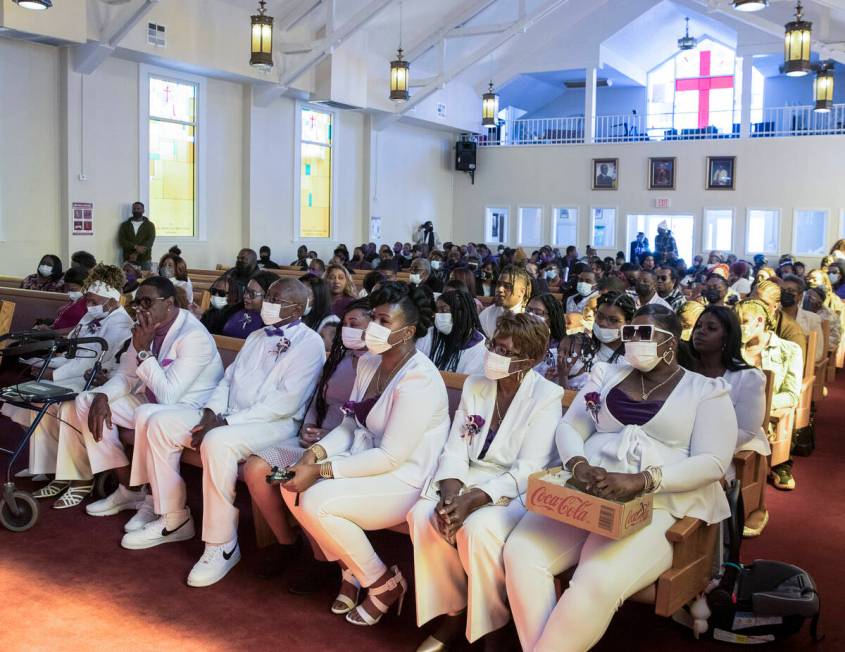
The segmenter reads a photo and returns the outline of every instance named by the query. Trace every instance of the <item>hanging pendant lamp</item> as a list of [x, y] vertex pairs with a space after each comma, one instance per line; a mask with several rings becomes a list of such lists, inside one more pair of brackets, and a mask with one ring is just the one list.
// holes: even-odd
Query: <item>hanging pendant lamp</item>
[[817, 112], [826, 113], [831, 111], [833, 107], [834, 75], [833, 64], [829, 62], [818, 64], [816, 71], [816, 76], [814, 80], [814, 97], [815, 103], [814, 110]]
[[803, 19], [803, 8], [799, 0], [796, 7], [795, 20], [786, 24], [784, 59], [783, 70], [787, 76], [806, 76], [811, 70], [811, 37], [812, 23]]
[[266, 0], [260, 0], [258, 14], [251, 16], [251, 50], [250, 65], [264, 71], [270, 71], [273, 66], [273, 53], [272, 48], [273, 26], [273, 17], [266, 15]]
[[492, 79], [489, 83], [488, 92], [482, 95], [482, 125], [489, 128], [495, 128], [497, 125], [497, 119], [499, 108], [499, 96], [494, 90]]
[[40, 11], [48, 9], [52, 7], [52, 0], [14, 0], [14, 2], [23, 8]]
[[768, 0], [733, 0], [732, 5], [735, 10], [745, 12], [754, 12], [762, 10], [768, 6]]
[[683, 51], [694, 49], [697, 44], [697, 39], [689, 35], [689, 23], [690, 19], [688, 17], [685, 19], [686, 23], [686, 29], [685, 36], [684, 36], [677, 40], [678, 48]]
[[400, 1], [399, 6], [399, 42], [396, 59], [390, 62], [390, 92], [389, 99], [395, 102], [399, 103], [407, 101], [410, 97], [409, 90], [409, 63], [403, 59], [404, 52], [402, 48], [402, 4]]

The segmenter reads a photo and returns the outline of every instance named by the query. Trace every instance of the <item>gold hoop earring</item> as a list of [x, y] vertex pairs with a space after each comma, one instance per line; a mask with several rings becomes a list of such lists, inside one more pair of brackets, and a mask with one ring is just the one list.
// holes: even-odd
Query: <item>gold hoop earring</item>
[[[675, 357], [675, 353], [674, 349], [669, 348], [663, 357], [664, 362], [668, 365], [669, 365], [673, 362]], [[671, 354], [669, 359], [667, 361], [666, 356], [670, 354]]]

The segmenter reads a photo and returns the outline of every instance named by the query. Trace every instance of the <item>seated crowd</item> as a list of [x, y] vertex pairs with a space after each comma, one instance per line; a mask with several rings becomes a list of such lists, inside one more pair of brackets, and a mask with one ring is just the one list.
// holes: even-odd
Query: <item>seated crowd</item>
[[[732, 478], [734, 453], [745, 450], [769, 456], [765, 371], [773, 372], [772, 411], [795, 409], [799, 402], [809, 332], [817, 333], [816, 362], [838, 349], [845, 320], [845, 241], [838, 241], [817, 270], [783, 255], [774, 268], [762, 255], [748, 262], [714, 252], [687, 265], [666, 252], [639, 251], [636, 261], [544, 246], [537, 251], [435, 242], [433, 236], [413, 244], [339, 246], [326, 262], [303, 246], [286, 269], [271, 260], [270, 248], [240, 250], [234, 266], [209, 285], [206, 310], [178, 249], [170, 249], [153, 273], [128, 262], [118, 268], [78, 251], [66, 272], [57, 256], [45, 255], [23, 288], [68, 293], [68, 303], [45, 328], [103, 337], [109, 344], [102, 371], [85, 393], [86, 360], [55, 358], [46, 377], [81, 392], [43, 418], [30, 440], [28, 473], [53, 476], [35, 495], [61, 509], [78, 507], [93, 493], [95, 474], [113, 470], [119, 483], [113, 494], [84, 506], [88, 515], [102, 517], [132, 510], [121, 545], [131, 551], [191, 539], [197, 530], [179, 465], [183, 450], [198, 451], [203, 464], [201, 537], [206, 548], [186, 577], [189, 586], [206, 587], [221, 580], [240, 560], [236, 490], [239, 463], [254, 504], [277, 540], [259, 566], [261, 575], [274, 576], [296, 563], [301, 576], [291, 583], [291, 592], [310, 592], [339, 575], [338, 593], [330, 609], [356, 626], [374, 625], [392, 608], [401, 609], [409, 585], [399, 568], [376, 553], [367, 532], [406, 525], [412, 538], [418, 625], [438, 621], [418, 650], [444, 650], [462, 636], [501, 651], [512, 618], [523, 650], [587, 650], [600, 640], [619, 605], [671, 568], [673, 552], [665, 532], [687, 515], [714, 525], [731, 514], [721, 481]], [[529, 474], [560, 464], [594, 495], [620, 501], [654, 492], [653, 522], [630, 537], [613, 540], [526, 511], [524, 500]], [[224, 369], [214, 335], [244, 339], [235, 361]], [[467, 374], [454, 415], [441, 371]], [[777, 489], [795, 488], [791, 459], [770, 469]], [[32, 413], [5, 405], [2, 413], [28, 427]], [[555, 575], [577, 568], [562, 597], [555, 592]], [[747, 523], [747, 535], [759, 535], [769, 518], [765, 511]], [[279, 485], [264, 481], [274, 468], [288, 471]], [[561, 406], [565, 389], [580, 391], [567, 410]], [[36, 374], [40, 361], [26, 360]]]

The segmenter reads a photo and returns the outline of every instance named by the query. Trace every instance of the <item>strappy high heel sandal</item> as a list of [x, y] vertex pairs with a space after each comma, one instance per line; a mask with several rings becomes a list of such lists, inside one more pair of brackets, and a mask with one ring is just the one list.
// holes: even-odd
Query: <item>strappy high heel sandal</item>
[[74, 486], [70, 486], [67, 490], [53, 505], [53, 509], [65, 509], [75, 507], [81, 504], [93, 491], [94, 484], [93, 479], [89, 484]]
[[33, 497], [38, 499], [51, 498], [56, 498], [70, 487], [70, 481], [53, 480], [33, 493]]
[[367, 597], [380, 613], [376, 618], [372, 616], [360, 605], [346, 614], [346, 619], [349, 623], [360, 626], [371, 626], [377, 624], [385, 613], [387, 613], [392, 605], [386, 605], [377, 597], [384, 593], [395, 590], [398, 586], [402, 588], [396, 603], [397, 607], [396, 611], [397, 615], [401, 615], [401, 611], [408, 585], [398, 568], [394, 565], [390, 568], [394, 575], [379, 587], [372, 587], [368, 589]]
[[356, 588], [356, 592], [354, 600], [348, 596], [341, 593], [338, 594], [331, 608], [331, 612], [337, 615], [343, 615], [348, 613], [356, 607], [360, 598], [361, 585], [349, 569], [342, 569], [342, 581]]

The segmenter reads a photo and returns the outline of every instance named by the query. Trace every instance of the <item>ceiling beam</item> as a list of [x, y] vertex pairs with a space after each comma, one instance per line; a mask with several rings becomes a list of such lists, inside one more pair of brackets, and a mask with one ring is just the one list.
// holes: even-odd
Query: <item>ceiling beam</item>
[[473, 26], [467, 26], [457, 27], [453, 29], [447, 34], [447, 38], [453, 38], [470, 37], [483, 36], [495, 34], [503, 32], [513, 23], [511, 22], [498, 24]]
[[74, 46], [71, 51], [71, 59], [73, 68], [75, 72], [88, 75], [94, 72], [106, 59], [110, 57], [123, 39], [144, 17], [160, 0], [141, 0], [140, 4], [132, 8], [128, 8], [113, 19], [102, 29], [100, 41], [93, 41], [85, 44]]
[[495, 0], [472, 0], [468, 2], [456, 2], [457, 8], [447, 15], [434, 30], [410, 45], [406, 50], [406, 58], [409, 62], [413, 62], [444, 39], [457, 27], [461, 26], [497, 1]]
[[516, 35], [525, 32], [548, 15], [570, 0], [548, 0], [535, 10], [516, 21], [505, 31], [459, 61], [414, 94], [409, 101], [402, 105], [394, 115], [398, 117], [405, 114], [444, 86], [467, 69], [481, 61]]
[[302, 0], [290, 10], [286, 15], [279, 20], [278, 25], [278, 29], [283, 32], [292, 29], [322, 3], [322, 0]]

